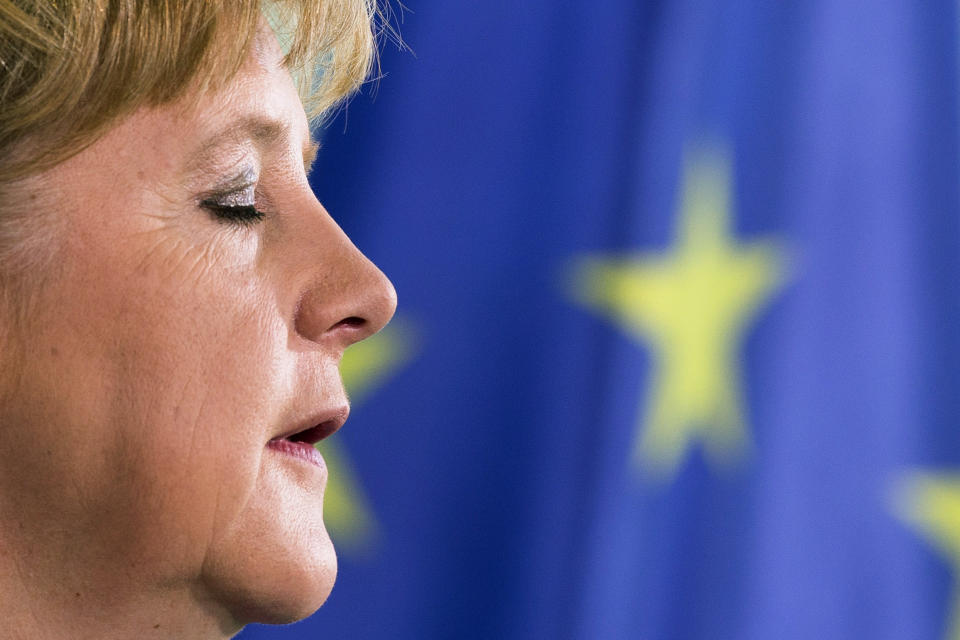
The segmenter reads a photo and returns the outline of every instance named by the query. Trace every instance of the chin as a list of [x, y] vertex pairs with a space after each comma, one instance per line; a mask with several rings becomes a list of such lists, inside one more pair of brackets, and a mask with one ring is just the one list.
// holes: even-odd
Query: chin
[[332, 590], [337, 572], [337, 559], [332, 543], [324, 530], [322, 537], [314, 538], [308, 548], [284, 547], [275, 544], [258, 545], [255, 539], [246, 539], [229, 562], [212, 562], [204, 565], [203, 588], [217, 604], [227, 610], [232, 618], [242, 625], [252, 623], [275, 624], [288, 624], [308, 617], [321, 607]]
[[322, 570], [308, 574], [301, 572], [289, 572], [284, 580], [272, 583], [271, 588], [264, 588], [264, 584], [243, 594], [242, 601], [234, 603], [234, 616], [248, 623], [253, 622], [268, 624], [288, 624], [307, 618], [319, 609], [331, 593], [337, 573], [336, 560], [331, 548], [331, 563]]

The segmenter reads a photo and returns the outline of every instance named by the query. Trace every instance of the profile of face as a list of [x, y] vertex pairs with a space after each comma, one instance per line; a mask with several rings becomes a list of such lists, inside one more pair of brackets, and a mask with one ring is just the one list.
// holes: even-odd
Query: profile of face
[[[49, 228], [54, 257], [31, 298], [27, 313], [8, 300], [0, 303], [4, 366], [0, 378], [0, 488], [0, 518], [16, 523], [3, 542], [19, 550], [20, 569], [38, 575], [58, 576], [54, 583], [30, 586], [45, 595], [47, 616], [137, 616], [147, 600], [166, 602], [168, 617], [155, 606], [144, 613], [143, 626], [173, 633], [181, 626], [208, 624], [227, 635], [248, 622], [288, 622], [307, 616], [325, 601], [336, 575], [336, 558], [321, 517], [326, 470], [308, 444], [340, 427], [349, 409], [337, 368], [344, 348], [384, 327], [394, 312], [395, 294], [388, 280], [352, 244], [313, 195], [306, 178], [313, 147], [304, 110], [273, 35], [262, 29], [246, 61], [229, 85], [212, 93], [195, 91], [168, 105], [137, 109], [82, 152], [31, 179], [32, 190], [24, 205]], [[84, 611], [85, 602], [110, 602], [115, 611]], [[192, 607], [206, 622], [182, 614]]]

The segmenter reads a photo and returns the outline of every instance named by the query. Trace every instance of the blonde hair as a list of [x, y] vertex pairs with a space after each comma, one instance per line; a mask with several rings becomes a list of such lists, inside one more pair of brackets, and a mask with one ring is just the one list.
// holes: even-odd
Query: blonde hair
[[312, 117], [322, 117], [339, 104], [364, 81], [371, 68], [374, 53], [372, 23], [377, 12], [375, 0], [0, 0], [0, 194], [14, 181], [37, 173], [62, 161], [91, 144], [119, 118], [143, 106], [158, 106], [182, 96], [189, 87], [218, 88], [236, 74], [250, 47], [262, 18], [266, 17], [287, 50], [285, 62], [298, 81], [306, 109]]

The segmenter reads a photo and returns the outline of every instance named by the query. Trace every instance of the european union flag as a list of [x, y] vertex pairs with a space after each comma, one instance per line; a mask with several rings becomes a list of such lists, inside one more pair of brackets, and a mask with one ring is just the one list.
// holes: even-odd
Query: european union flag
[[358, 244], [393, 280], [401, 298], [396, 324], [386, 335], [348, 355], [344, 373], [357, 401], [351, 423], [335, 436], [328, 518], [340, 551], [340, 575], [329, 602], [312, 619], [286, 629], [250, 628], [243, 638], [531, 639], [959, 640], [960, 634], [960, 134], [958, 13], [955, 2], [611, 0], [592, 3], [412, 1], [399, 30], [416, 55], [387, 47], [375, 98], [361, 97], [323, 135], [325, 148], [313, 180], [319, 196]]

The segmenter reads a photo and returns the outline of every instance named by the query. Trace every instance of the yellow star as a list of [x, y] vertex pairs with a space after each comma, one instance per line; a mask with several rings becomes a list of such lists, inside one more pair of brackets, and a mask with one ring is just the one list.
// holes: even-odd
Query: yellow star
[[784, 281], [782, 250], [773, 240], [737, 244], [730, 227], [730, 163], [724, 154], [715, 149], [701, 148], [689, 158], [685, 166], [676, 244], [666, 253], [648, 253], [622, 258], [585, 258], [575, 269], [574, 292], [579, 302], [611, 316], [629, 335], [648, 346], [653, 357], [653, 373], [634, 448], [635, 459], [643, 468], [660, 475], [674, 474], [692, 443], [700, 440], [715, 461], [730, 464], [750, 447], [739, 388], [739, 354], [746, 329], [762, 305]]
[[938, 548], [954, 570], [955, 582], [947, 639], [960, 640], [960, 564], [960, 474], [915, 473], [909, 476], [896, 487], [895, 500], [896, 510], [902, 519], [913, 526]]
[[[317, 444], [318, 448], [322, 451], [329, 470], [328, 481], [324, 499], [324, 521], [332, 537], [336, 540], [339, 547], [357, 553], [369, 551], [376, 535], [377, 525], [347, 456], [334, 437]], [[409, 360], [413, 351], [413, 342], [408, 331], [394, 322], [379, 333], [364, 341], [351, 346], [345, 353], [340, 368], [342, 378], [354, 404], [387, 376]]]

